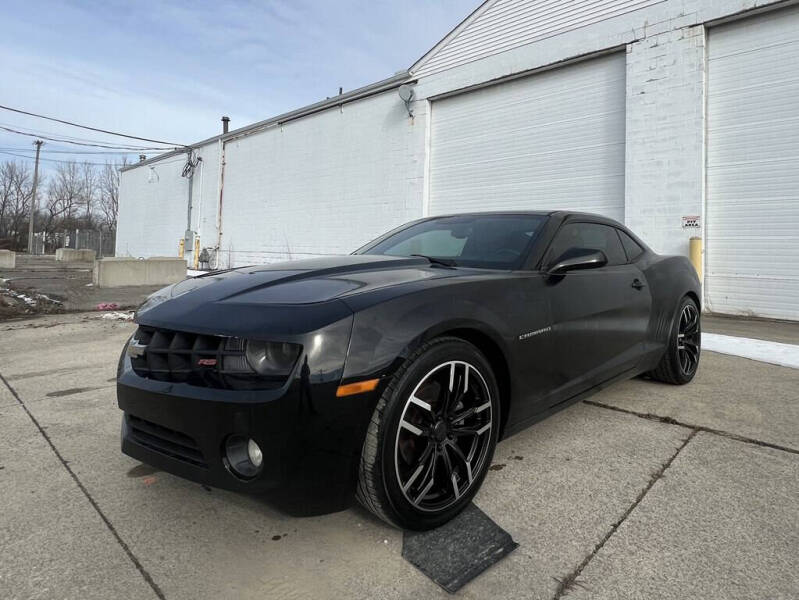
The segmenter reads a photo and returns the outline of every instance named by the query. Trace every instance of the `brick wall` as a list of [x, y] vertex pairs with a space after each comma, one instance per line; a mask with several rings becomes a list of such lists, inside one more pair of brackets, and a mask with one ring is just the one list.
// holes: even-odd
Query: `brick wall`
[[626, 114], [625, 222], [658, 252], [688, 255], [688, 237], [701, 234], [701, 230], [682, 228], [681, 216], [703, 215], [704, 163], [704, 125], [705, 31], [702, 26], [692, 26], [652, 35], [627, 47]]

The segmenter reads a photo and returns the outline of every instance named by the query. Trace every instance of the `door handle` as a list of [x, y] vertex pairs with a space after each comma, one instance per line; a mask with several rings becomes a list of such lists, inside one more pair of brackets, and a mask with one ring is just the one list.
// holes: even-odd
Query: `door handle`
[[632, 287], [638, 290], [642, 289], [646, 284], [641, 281], [641, 280], [637, 278], [635, 279], [634, 279], [632, 283]]

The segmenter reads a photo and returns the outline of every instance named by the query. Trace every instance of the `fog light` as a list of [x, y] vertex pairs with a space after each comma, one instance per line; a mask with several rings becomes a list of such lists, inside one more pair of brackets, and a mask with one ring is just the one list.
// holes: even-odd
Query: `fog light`
[[254, 440], [250, 439], [248, 441], [248, 453], [249, 459], [253, 464], [257, 468], [261, 466], [263, 459], [262, 451], [258, 445]]
[[248, 479], [255, 477], [259, 472], [263, 462], [263, 455], [261, 450], [257, 443], [253, 440], [241, 435], [230, 435], [225, 442], [225, 452], [226, 466], [236, 475], [243, 478]]

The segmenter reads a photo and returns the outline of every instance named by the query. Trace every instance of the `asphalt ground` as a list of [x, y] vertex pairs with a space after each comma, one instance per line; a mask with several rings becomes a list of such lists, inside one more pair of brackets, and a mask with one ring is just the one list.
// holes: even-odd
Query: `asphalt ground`
[[[457, 592], [462, 598], [797, 598], [799, 587], [799, 371], [705, 351], [695, 382], [681, 388], [639, 379], [617, 384], [502, 442], [475, 504], [518, 541], [519, 548]], [[98, 598], [445, 598], [447, 594], [401, 557], [402, 533], [383, 524], [357, 505], [338, 513], [302, 518], [291, 515], [268, 500], [202, 487], [141, 464], [119, 453], [120, 412], [116, 406], [114, 383], [116, 357], [134, 325], [93, 314], [70, 314], [0, 324], [0, 599]], [[706, 322], [706, 329], [730, 335], [730, 327], [744, 327], [768, 337], [768, 327], [725, 320], [721, 325]]]

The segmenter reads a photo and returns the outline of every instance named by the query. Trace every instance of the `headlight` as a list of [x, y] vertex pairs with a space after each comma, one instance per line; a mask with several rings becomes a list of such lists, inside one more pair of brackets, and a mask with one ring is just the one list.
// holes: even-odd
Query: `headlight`
[[300, 345], [283, 342], [267, 342], [248, 340], [246, 344], [246, 358], [249, 365], [256, 373], [266, 376], [287, 376], [290, 372], [300, 351]]

